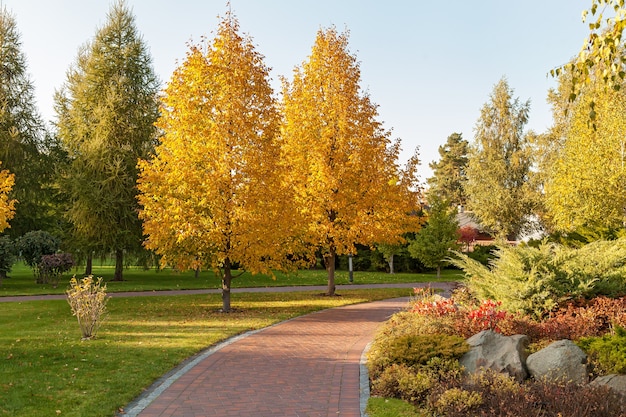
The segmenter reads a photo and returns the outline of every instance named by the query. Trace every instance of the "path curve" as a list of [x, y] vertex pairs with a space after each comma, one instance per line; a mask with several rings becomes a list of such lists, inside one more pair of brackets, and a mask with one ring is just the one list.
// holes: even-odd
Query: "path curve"
[[246, 334], [208, 350], [169, 376], [159, 381], [126, 408], [124, 416], [157, 417], [177, 416], [192, 417], [275, 417], [279, 416], [308, 417], [360, 417], [362, 405], [360, 383], [361, 374], [360, 359], [365, 348], [372, 339], [377, 327], [394, 313], [405, 307], [409, 297], [347, 306], [320, 311], [286, 321], [264, 329]]

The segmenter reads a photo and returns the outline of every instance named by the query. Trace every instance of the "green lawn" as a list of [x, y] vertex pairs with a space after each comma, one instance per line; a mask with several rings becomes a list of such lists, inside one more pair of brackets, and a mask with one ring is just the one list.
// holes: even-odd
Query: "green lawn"
[[[107, 292], [132, 291], [220, 288], [220, 279], [211, 271], [202, 271], [196, 279], [193, 271], [181, 272], [165, 269], [160, 271], [152, 270], [147, 271], [136, 267], [131, 267], [124, 270], [124, 282], [113, 282], [109, 280], [113, 277], [113, 267], [105, 265], [94, 266], [94, 276], [103, 278], [107, 283]], [[73, 274], [82, 276], [83, 269], [81, 268], [64, 275], [57, 288], [47, 285], [35, 285], [32, 271], [22, 264], [15, 264], [9, 278], [5, 279], [0, 287], [0, 296], [43, 294], [63, 294], [67, 288], [69, 280]], [[245, 273], [233, 281], [232, 288], [255, 287], [266, 287], [310, 285], [326, 285], [327, 279], [325, 270], [303, 270], [289, 274], [276, 273], [275, 279], [269, 276], [260, 274], [253, 275]], [[453, 281], [462, 279], [461, 273], [457, 270], [444, 270], [441, 278], [437, 280], [435, 272], [422, 274], [410, 273], [399, 273], [391, 275], [383, 272], [353, 272], [353, 284], [366, 284], [439, 281]], [[336, 271], [336, 284], [349, 284], [349, 275], [347, 271]]]
[[220, 294], [152, 297], [112, 298], [109, 302], [109, 314], [96, 339], [91, 341], [80, 341], [80, 330], [65, 300], [2, 303], [0, 309], [0, 416], [26, 417], [53, 416], [112, 416], [154, 381], [185, 359], [218, 341], [249, 330], [260, 328], [312, 311], [348, 304], [411, 295], [409, 289], [377, 289], [373, 290], [341, 290], [342, 297], [322, 297], [315, 291], [291, 293], [239, 293], [233, 296], [234, 314], [220, 314], [221, 300]]

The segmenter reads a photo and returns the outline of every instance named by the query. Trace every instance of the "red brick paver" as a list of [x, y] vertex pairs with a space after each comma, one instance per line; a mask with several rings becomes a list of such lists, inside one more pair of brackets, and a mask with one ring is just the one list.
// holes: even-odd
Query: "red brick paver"
[[363, 350], [371, 340], [377, 327], [393, 313], [406, 306], [407, 298], [341, 307], [318, 312], [287, 321], [239, 339], [206, 357], [177, 379], [138, 414], [142, 417], [207, 417], [211, 416], [234, 417], [271, 417], [282, 416], [305, 417], [360, 417], [360, 358]]

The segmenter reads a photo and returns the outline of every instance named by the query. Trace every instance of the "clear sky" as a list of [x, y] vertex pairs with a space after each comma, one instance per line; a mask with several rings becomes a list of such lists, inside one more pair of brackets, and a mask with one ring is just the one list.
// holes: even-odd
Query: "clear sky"
[[[294, 67], [301, 64], [309, 55], [318, 29], [335, 25], [339, 31], [350, 31], [350, 49], [360, 63], [363, 88], [369, 91], [372, 101], [379, 105], [380, 120], [403, 142], [404, 160], [419, 145], [422, 162], [421, 176], [424, 181], [431, 174], [428, 163], [439, 158], [437, 149], [452, 132], [459, 132], [471, 143], [481, 106], [487, 102], [493, 87], [502, 77], [506, 77], [517, 98], [531, 101], [530, 120], [526, 128], [541, 134], [552, 124], [551, 110], [546, 101], [548, 89], [555, 86], [555, 81], [546, 75], [550, 69], [567, 62], [578, 52], [588, 32], [581, 20], [581, 11], [589, 7], [591, 0], [452, 0], [445, 1], [399, 0], [231, 0], [232, 11], [239, 20], [241, 30], [250, 36], [272, 71], [273, 84], [278, 94], [279, 76], [290, 77]], [[22, 50], [28, 59], [28, 70], [35, 85], [39, 111], [47, 122], [54, 119], [52, 95], [64, 83], [66, 70], [75, 60], [79, 46], [92, 39], [98, 28], [104, 24], [112, 0], [0, 0], [1, 4], [13, 13], [22, 36]], [[167, 82], [177, 64], [186, 56], [188, 41], [199, 42], [202, 36], [213, 38], [219, 19], [227, 10], [227, 0], [126, 0], [136, 16], [136, 24], [151, 52], [155, 71], [163, 83]]]

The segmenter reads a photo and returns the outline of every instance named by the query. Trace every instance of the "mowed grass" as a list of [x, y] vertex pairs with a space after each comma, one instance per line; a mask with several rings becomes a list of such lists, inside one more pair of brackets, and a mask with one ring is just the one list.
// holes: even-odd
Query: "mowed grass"
[[113, 416], [154, 381], [187, 358], [220, 341], [249, 330], [262, 328], [287, 319], [314, 311], [343, 305], [410, 295], [409, 289], [372, 289], [366, 290], [341, 290], [341, 297], [323, 297], [316, 291], [289, 293], [233, 293], [233, 314], [220, 314], [221, 300], [220, 294], [150, 297], [113, 298], [108, 302], [109, 313], [95, 340], [82, 341], [78, 325], [65, 300], [0, 303], [0, 415], [32, 417], [45, 416]]
[[[120, 282], [111, 281], [114, 271], [113, 267], [109, 265], [94, 266], [93, 275], [97, 277], [102, 277], [107, 284], [107, 292], [136, 291], [152, 291], [186, 289], [194, 289], [221, 288], [220, 278], [211, 271], [201, 271], [196, 279], [193, 271], [180, 272], [169, 269], [159, 270], [147, 270], [137, 267], [131, 267], [124, 270], [124, 281]], [[0, 288], [0, 296], [28, 295], [39, 294], [63, 294], [68, 287], [70, 278], [75, 274], [78, 278], [83, 275], [84, 268], [76, 269], [64, 275], [55, 289], [52, 285], [35, 284], [33, 273], [29, 268], [18, 262], [9, 274], [10, 278], [4, 279]], [[268, 275], [258, 274], [253, 275], [247, 272], [232, 281], [232, 288], [259, 287], [327, 285], [327, 276], [325, 270], [301, 270], [294, 273], [287, 274], [278, 272], [272, 277]], [[353, 284], [409, 283], [414, 282], [447, 281], [456, 281], [462, 279], [462, 273], [457, 270], [443, 270], [441, 278], [437, 279], [435, 273], [397, 273], [392, 275], [384, 272], [363, 272], [357, 271], [353, 273]], [[341, 270], [336, 272], [336, 285], [349, 284], [349, 272]]]

